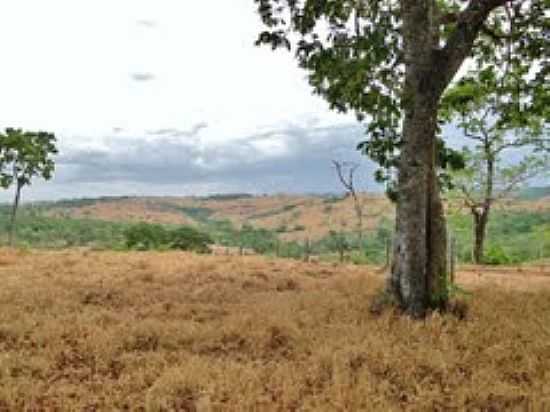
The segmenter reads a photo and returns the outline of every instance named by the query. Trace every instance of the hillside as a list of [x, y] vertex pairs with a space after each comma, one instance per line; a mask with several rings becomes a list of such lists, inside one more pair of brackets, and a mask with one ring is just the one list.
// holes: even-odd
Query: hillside
[[[91, 199], [82, 202], [76, 201], [52, 205], [48, 213], [52, 216], [78, 218], [92, 218], [101, 220], [134, 222], [143, 221], [151, 223], [200, 225], [210, 221], [218, 221], [229, 220], [236, 228], [246, 224], [256, 227], [277, 231], [280, 239], [286, 241], [310, 239], [317, 240], [324, 238], [332, 230], [355, 231], [356, 220], [353, 201], [349, 198], [310, 196], [274, 195], [253, 197], [247, 196], [215, 196], [210, 198], [176, 197]], [[394, 209], [391, 204], [384, 196], [378, 195], [362, 194], [361, 200], [365, 206], [365, 217], [364, 226], [365, 230], [375, 230], [383, 217], [392, 218]]]

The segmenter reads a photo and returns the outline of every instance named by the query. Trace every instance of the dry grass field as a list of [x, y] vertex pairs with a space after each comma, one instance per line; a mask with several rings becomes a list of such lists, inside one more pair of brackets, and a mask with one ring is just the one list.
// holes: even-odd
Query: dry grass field
[[485, 411], [550, 409], [550, 267], [507, 268], [496, 272], [482, 267], [468, 267], [457, 279], [470, 293], [465, 320], [450, 314], [433, 314], [424, 322], [411, 321], [389, 310], [377, 315], [368, 309], [383, 280], [376, 268], [314, 264], [257, 257], [201, 256], [184, 253], [122, 253], [79, 250], [55, 252], [0, 249], [0, 411], [331, 411], [474, 410]]

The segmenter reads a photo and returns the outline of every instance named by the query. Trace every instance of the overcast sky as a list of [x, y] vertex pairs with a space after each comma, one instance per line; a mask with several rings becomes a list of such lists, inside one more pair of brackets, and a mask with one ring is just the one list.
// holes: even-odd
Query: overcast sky
[[[216, 192], [319, 192], [340, 190], [329, 160], [333, 158], [363, 160], [364, 186], [372, 169], [353, 149], [362, 136], [362, 130], [351, 117], [332, 113], [321, 98], [313, 96], [302, 71], [298, 69], [291, 55], [252, 46], [261, 27], [252, 0], [204, 0], [191, 2], [182, 0], [19, 0], [3, 2], [0, 17], [0, 40], [3, 64], [0, 70], [0, 126], [55, 131], [60, 151], [55, 179], [47, 184], [36, 183], [23, 194], [27, 200], [106, 195], [165, 195], [204, 194]], [[11, 194], [3, 192], [0, 199], [7, 199]]]
[[[46, 183], [38, 181], [24, 191], [24, 200], [35, 200], [108, 195], [200, 195], [229, 192], [271, 193], [290, 192], [332, 192], [342, 190], [331, 164], [332, 159], [357, 161], [362, 165], [359, 176], [362, 189], [380, 190], [372, 180], [373, 165], [354, 149], [365, 136], [353, 116], [333, 113], [321, 97], [313, 96], [303, 73], [290, 53], [252, 46], [261, 27], [253, 0], [3, 0], [0, 15], [0, 48], [2, 55], [0, 74], [0, 129], [11, 127], [54, 132], [58, 138], [59, 156], [54, 180]], [[449, 128], [446, 133], [454, 136], [454, 147], [464, 143], [455, 129]], [[0, 190], [0, 201], [11, 200], [11, 192]]]

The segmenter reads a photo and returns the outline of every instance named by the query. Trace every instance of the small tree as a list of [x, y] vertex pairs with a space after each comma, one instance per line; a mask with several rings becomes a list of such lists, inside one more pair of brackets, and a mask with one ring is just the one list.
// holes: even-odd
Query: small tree
[[174, 230], [169, 233], [169, 245], [171, 249], [175, 249], [189, 251], [193, 251], [199, 253], [210, 253], [209, 245], [214, 243], [208, 234], [203, 233], [192, 227], [188, 226], [183, 226]]
[[161, 224], [151, 224], [144, 222], [140, 222], [130, 227], [124, 231], [124, 235], [127, 247], [130, 249], [146, 250], [157, 249], [168, 243], [169, 233]]
[[[455, 192], [472, 214], [474, 230], [473, 258], [476, 264], [483, 261], [485, 238], [491, 210], [495, 203], [508, 195], [522, 184], [536, 176], [550, 171], [550, 138], [548, 134], [547, 108], [519, 106], [509, 96], [517, 92], [513, 68], [506, 71], [497, 71], [494, 66], [489, 66], [486, 70], [471, 73], [445, 94], [442, 103], [443, 118], [449, 121], [455, 121], [474, 146], [464, 148], [462, 153], [465, 161], [465, 168], [455, 173], [453, 180]], [[505, 154], [514, 151], [517, 162], [507, 162]]]
[[40, 177], [46, 180], [51, 179], [55, 166], [52, 156], [58, 153], [55, 143], [56, 139], [54, 134], [46, 132], [25, 132], [20, 129], [7, 128], [4, 134], [0, 134], [0, 185], [6, 189], [15, 183], [15, 197], [12, 209], [9, 230], [9, 244], [13, 245], [16, 227], [16, 216], [21, 197], [21, 191], [24, 186], [30, 185], [33, 177]]

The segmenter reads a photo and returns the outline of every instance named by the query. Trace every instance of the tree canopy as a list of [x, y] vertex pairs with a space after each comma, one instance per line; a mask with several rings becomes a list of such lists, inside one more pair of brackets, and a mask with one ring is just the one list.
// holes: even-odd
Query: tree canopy
[[0, 134], [0, 187], [8, 188], [15, 183], [15, 196], [12, 211], [9, 240], [11, 245], [14, 239], [16, 215], [20, 199], [22, 187], [30, 185], [33, 177], [37, 176], [48, 180], [52, 177], [55, 166], [52, 156], [58, 153], [55, 143], [56, 141], [54, 134], [46, 132], [25, 132], [20, 129], [7, 128], [4, 134]]
[[[368, 139], [358, 147], [386, 169], [395, 166], [402, 138], [401, 120], [404, 106], [413, 96], [406, 96], [404, 90], [406, 51], [403, 44], [402, 10], [404, 1], [390, 0], [255, 0], [266, 30], [259, 34], [257, 44], [270, 44], [274, 49], [282, 47], [293, 50], [301, 68], [305, 69], [314, 92], [327, 100], [331, 108], [343, 112], [353, 111], [359, 120], [365, 122]], [[517, 122], [525, 121], [525, 114], [534, 113], [549, 118], [550, 102], [550, 19], [545, 11], [549, 7], [548, 0], [515, 1], [511, 0], [473, 0], [469, 1], [437, 0], [432, 17], [435, 21], [437, 42], [433, 51], [438, 65], [434, 67], [431, 82], [442, 93], [463, 62], [458, 60], [465, 41], [472, 41], [472, 48], [467, 53], [467, 64], [484, 77], [504, 70], [512, 72], [502, 90], [502, 109]], [[442, 151], [441, 156], [453, 154]], [[439, 163], [445, 165], [444, 157]]]
[[20, 129], [7, 128], [3, 134], [0, 133], [0, 183], [5, 189], [14, 183], [21, 186], [30, 185], [33, 177], [38, 176], [48, 180], [52, 177], [55, 166], [54, 160], [51, 156], [57, 154], [57, 149], [55, 145], [56, 138], [52, 133], [44, 132], [25, 132]]

